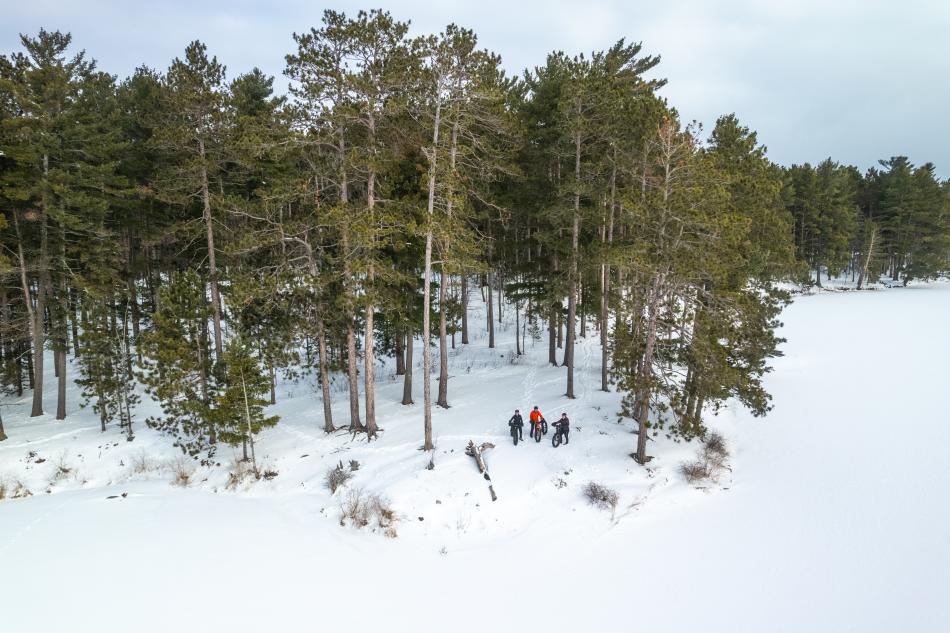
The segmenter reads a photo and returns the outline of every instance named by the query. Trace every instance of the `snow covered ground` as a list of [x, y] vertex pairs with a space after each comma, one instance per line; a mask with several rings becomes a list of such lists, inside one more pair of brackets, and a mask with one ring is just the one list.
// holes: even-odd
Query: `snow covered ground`
[[[10, 439], [0, 444], [0, 475], [11, 487], [20, 481], [34, 496], [0, 502], [0, 631], [11, 632], [383, 630], [526, 631], [852, 631], [950, 631], [950, 370], [950, 283], [878, 291], [829, 293], [798, 297], [784, 314], [786, 346], [767, 382], [776, 408], [764, 421], [732, 408], [714, 420], [733, 448], [732, 474], [704, 491], [687, 486], [676, 469], [696, 448], [663, 440], [651, 445], [652, 469], [642, 469], [628, 457], [636, 442], [629, 423], [616, 424], [617, 395], [598, 392], [600, 351], [595, 339], [579, 344], [578, 400], [565, 400], [563, 370], [546, 366], [545, 342], [538, 342], [520, 364], [509, 364], [510, 332], [492, 352], [478, 336], [451, 357], [450, 410], [435, 410], [435, 470], [424, 469], [421, 405], [400, 406], [401, 382], [381, 369], [377, 409], [384, 433], [370, 445], [343, 432], [325, 437], [314, 381], [281, 383], [278, 394], [279, 425], [262, 436], [257, 453], [278, 477], [228, 490], [232, 449], [219, 452], [220, 467], [196, 470], [188, 489], [170, 485], [176, 449], [141, 423], [150, 410], [141, 406], [135, 442], [127, 443], [116, 428], [102, 434], [92, 411], [77, 411], [78, 393], [72, 392], [67, 422], [28, 418], [28, 399], [5, 401], [4, 420]], [[361, 465], [348, 487], [384, 494], [400, 516], [397, 538], [339, 525], [343, 490], [333, 496], [321, 485], [328, 466], [354, 459]], [[570, 445], [554, 449], [547, 440], [511, 446], [505, 423], [515, 406], [527, 411], [537, 403], [550, 420], [565, 410], [574, 422]], [[494, 504], [464, 447], [469, 439], [497, 444], [485, 455], [499, 496]], [[580, 488], [593, 479], [621, 493], [615, 516], [587, 505]], [[335, 391], [337, 423], [345, 422], [345, 391]], [[55, 410], [53, 389], [46, 410]]]

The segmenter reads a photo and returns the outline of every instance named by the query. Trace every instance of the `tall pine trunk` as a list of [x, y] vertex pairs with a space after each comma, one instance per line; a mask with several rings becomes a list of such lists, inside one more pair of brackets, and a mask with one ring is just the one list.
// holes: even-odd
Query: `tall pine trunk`
[[64, 420], [66, 416], [66, 352], [64, 349], [54, 350], [54, 362], [57, 366], [57, 405], [56, 420]]
[[[441, 257], [439, 299], [439, 333], [440, 369], [437, 405], [448, 409], [447, 391], [448, 381], [447, 317], [446, 304], [447, 303], [449, 278], [446, 266], [449, 258], [450, 238], [445, 236]], [[454, 121], [452, 127], [449, 154], [449, 188], [446, 201], [446, 217], [451, 220], [453, 209], [453, 192], [451, 188], [454, 183], [454, 175], [457, 150], [458, 122]]]
[[498, 322], [499, 324], [503, 323], [502, 313], [503, 307], [502, 294], [502, 290], [504, 283], [504, 277], [502, 273], [499, 273], [499, 277], [497, 291]]
[[[611, 267], [605, 260], [601, 272], [601, 304], [599, 329], [602, 352], [601, 357], [601, 391], [609, 392], [608, 368], [609, 370], [608, 329], [610, 279]], [[616, 198], [616, 150], [615, 148], [613, 165], [611, 176], [611, 186], [607, 217], [604, 229], [604, 243], [608, 256], [613, 240], [615, 202]]]
[[397, 376], [404, 375], [406, 370], [405, 359], [405, 340], [403, 335], [400, 334], [395, 337], [395, 351], [396, 373]]
[[319, 370], [323, 405], [324, 421], [324, 429], [325, 433], [331, 433], [335, 431], [332, 417], [331, 396], [329, 378], [329, 367], [327, 353], [325, 330], [323, 321], [320, 319], [317, 324], [319, 363]]
[[637, 397], [635, 412], [638, 424], [638, 437], [636, 455], [636, 461], [642, 465], [647, 462], [646, 449], [646, 444], [648, 437], [649, 404], [651, 397], [651, 390], [653, 358], [655, 348], [659, 301], [662, 295], [661, 289], [665, 280], [665, 273], [661, 272], [657, 274], [651, 285], [649, 298], [647, 304], [647, 320], [645, 328], [645, 346], [640, 365], [639, 391]]
[[413, 366], [413, 336], [410, 330], [406, 335], [405, 353], [406, 359], [405, 370], [403, 384], [403, 392], [402, 405], [413, 405], [412, 390]]
[[436, 105], [434, 120], [433, 133], [429, 170], [427, 209], [426, 238], [424, 261], [423, 324], [423, 334], [422, 338], [423, 352], [424, 427], [424, 451], [431, 451], [434, 447], [432, 436], [431, 395], [431, 367], [432, 363], [431, 344], [431, 325], [430, 321], [431, 303], [431, 285], [434, 209], [436, 185], [438, 148], [442, 104], [440, 100]]
[[214, 334], [215, 355], [216, 359], [221, 359], [223, 352], [223, 345], [221, 323], [221, 302], [218, 284], [218, 276], [214, 238], [212, 211], [211, 209], [209, 183], [204, 141], [199, 139], [198, 143], [201, 162], [201, 193], [203, 209], [203, 219], [205, 223], [212, 307]]
[[445, 308], [447, 297], [448, 275], [443, 261], [440, 272], [439, 305], [439, 361], [440, 367], [437, 402], [437, 406], [448, 408], [447, 394], [448, 378], [447, 320], [446, 308]]
[[[36, 305], [34, 306], [30, 293], [26, 264], [23, 248], [23, 240], [19, 225], [18, 215], [15, 211], [13, 215], [18, 241], [18, 254], [21, 285], [24, 297], [24, 303], [29, 324], [32, 343], [32, 357], [28, 359], [29, 385], [33, 392], [31, 417], [43, 415], [43, 357], [44, 342], [43, 315], [45, 311], [44, 288], [42, 283], [37, 283]], [[45, 229], [42, 229], [42, 241], [45, 242]], [[45, 245], [41, 243], [41, 254], [45, 249]]]
[[347, 364], [349, 391], [350, 413], [350, 421], [349, 430], [353, 432], [363, 431], [364, 427], [360, 419], [360, 410], [358, 386], [357, 361], [356, 338], [354, 324], [354, 317], [351, 315], [347, 321], [346, 332], [347, 358]]
[[522, 351], [520, 343], [520, 335], [519, 306], [519, 302], [515, 300], [515, 313], [516, 317], [515, 330], [516, 352], [518, 356], [522, 355]]
[[[374, 317], [374, 293], [375, 270], [374, 265], [371, 259], [368, 269], [366, 293], [367, 297], [364, 340], [364, 377], [366, 426], [367, 438], [371, 439], [377, 436], [378, 428], [375, 415], [375, 365], [374, 351], [375, 346]], [[372, 244], [370, 258], [375, 257], [375, 167], [371, 166], [368, 173], [367, 182], [367, 205], [370, 218], [370, 227]], [[370, 113], [369, 124], [370, 147], [375, 147], [375, 118]]]
[[461, 344], [469, 344], [468, 327], [468, 281], [467, 276], [463, 272], [461, 280]]
[[487, 328], [489, 340], [488, 347], [492, 350], [495, 346], [495, 337], [493, 313], [492, 277], [491, 271], [489, 271], [486, 276], [487, 284]]
[[575, 399], [574, 388], [574, 353], [578, 284], [578, 258], [580, 211], [580, 191], [579, 187], [581, 162], [581, 135], [575, 134], [575, 179], [574, 212], [572, 227], [570, 284], [568, 303], [567, 327], [564, 356], [564, 364], [567, 369], [567, 382], [566, 397]]

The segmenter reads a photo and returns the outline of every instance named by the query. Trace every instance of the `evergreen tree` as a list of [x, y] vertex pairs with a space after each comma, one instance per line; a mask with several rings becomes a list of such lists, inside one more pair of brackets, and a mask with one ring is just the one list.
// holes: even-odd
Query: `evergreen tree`
[[143, 366], [137, 377], [146, 386], [146, 392], [160, 403], [163, 415], [145, 420], [149, 426], [175, 437], [175, 445], [194, 457], [205, 451], [211, 460], [215, 452], [216, 432], [213, 415], [214, 403], [219, 390], [207, 325], [213, 313], [206, 299], [204, 282], [194, 271], [184, 271], [174, 276], [159, 294], [159, 306], [153, 317], [153, 329], [142, 334]]
[[279, 416], [266, 416], [263, 411], [268, 402], [265, 396], [270, 389], [270, 379], [263, 371], [259, 360], [253, 355], [251, 347], [242, 338], [236, 338], [228, 343], [223, 360], [227, 368], [223, 386], [216, 395], [215, 409], [212, 415], [219, 439], [231, 445], [241, 444], [243, 448], [243, 460], [248, 461], [248, 446], [250, 446], [250, 458], [255, 475], [259, 478], [260, 474], [255, 450], [254, 437], [264, 429], [276, 425]]

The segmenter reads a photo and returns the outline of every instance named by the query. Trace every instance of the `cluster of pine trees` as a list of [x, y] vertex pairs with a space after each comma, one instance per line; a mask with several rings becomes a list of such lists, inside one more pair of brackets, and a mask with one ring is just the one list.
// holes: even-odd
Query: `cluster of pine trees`
[[[413, 355], [422, 352], [423, 448], [432, 449], [432, 406], [450, 406], [448, 352], [455, 344], [468, 345], [470, 327], [486, 328], [489, 348], [504, 310], [514, 310], [519, 355], [526, 337], [547, 338], [550, 363], [566, 368], [566, 396], [573, 399], [575, 337], [599, 336], [603, 346], [601, 388], [623, 393], [622, 416], [638, 422], [637, 461], [645, 463], [647, 437], [661, 431], [687, 438], [704, 434], [703, 413], [734, 397], [760, 416], [770, 408], [761, 380], [777, 351], [776, 320], [788, 297], [777, 282], [848, 271], [864, 284], [884, 274], [903, 280], [932, 277], [949, 268], [950, 184], [936, 180], [933, 167], [894, 158], [864, 175], [830, 161], [784, 169], [770, 162], [755, 135], [731, 115], [720, 118], [708, 138], [696, 125], [685, 125], [657, 92], [664, 82], [651, 76], [660, 59], [625, 41], [590, 56], [548, 55], [545, 65], [509, 78], [496, 54], [479, 48], [473, 32], [451, 25], [437, 35], [410, 38], [407, 24], [380, 10], [351, 16], [327, 10], [319, 27], [293, 36], [296, 48], [285, 58], [289, 95], [274, 95], [273, 79], [256, 70], [229, 79], [225, 67], [196, 40], [164, 72], [142, 67], [121, 82], [72, 49], [69, 34], [45, 31], [21, 38], [23, 50], [0, 58], [0, 384], [9, 392], [33, 391], [32, 416], [43, 415], [44, 352], [51, 350], [58, 390], [57, 419], [66, 417], [66, 378], [77, 381], [105, 430], [115, 424], [132, 440], [138, 384], [161, 405], [162, 415], [146, 419], [191, 455], [210, 459], [220, 441], [253, 450], [254, 435], [278, 420], [266, 414], [280, 371], [320, 384], [325, 432], [334, 432], [331, 380], [340, 375], [348, 387], [348, 429], [376, 438], [375, 370], [382, 357], [393, 357], [404, 382], [403, 404], [413, 403]], [[469, 323], [471, 295], [480, 296], [488, 309], [485, 323]], [[79, 375], [67, 377], [68, 355]]]
[[948, 252], [950, 248], [950, 210], [950, 181], [941, 182], [936, 176], [934, 164], [928, 163], [917, 168], [904, 155], [881, 161], [864, 175], [852, 166], [843, 166], [829, 159], [814, 167], [808, 164], [788, 168], [785, 188], [786, 204], [795, 219], [795, 244], [798, 258], [809, 266], [815, 284], [821, 287], [823, 271], [828, 279], [843, 275], [849, 276], [859, 289], [883, 276], [905, 285], [913, 279], [928, 279], [948, 270]]

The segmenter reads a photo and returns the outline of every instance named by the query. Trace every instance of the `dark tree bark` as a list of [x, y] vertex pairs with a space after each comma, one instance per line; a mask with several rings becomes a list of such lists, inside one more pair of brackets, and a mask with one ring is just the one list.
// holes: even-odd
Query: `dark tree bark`
[[57, 367], [57, 405], [56, 420], [64, 420], [66, 416], [66, 351], [63, 349], [54, 351], [54, 362]]
[[406, 335], [406, 345], [405, 349], [406, 359], [406, 364], [403, 385], [403, 392], [402, 405], [413, 405], [412, 392], [413, 356], [413, 336], [411, 332]]
[[318, 330], [318, 336], [319, 370], [323, 405], [324, 419], [324, 429], [325, 433], [331, 433], [336, 430], [333, 423], [332, 414], [329, 374], [326, 339], [322, 318], [317, 324]]
[[209, 277], [211, 293], [215, 354], [216, 359], [221, 359], [223, 352], [223, 344], [221, 324], [221, 302], [218, 284], [218, 272], [217, 268], [212, 215], [207, 167], [205, 161], [206, 155], [204, 141], [199, 139], [199, 152], [202, 163], [201, 168], [201, 196], [203, 208], [203, 219], [205, 223], [208, 254]]
[[488, 347], [492, 350], [495, 346], [494, 326], [493, 313], [493, 299], [491, 283], [492, 281], [492, 273], [488, 271], [487, 276], [487, 326], [489, 341]]
[[497, 291], [498, 322], [499, 324], [503, 324], [502, 312], [503, 308], [502, 291], [504, 283], [504, 276], [500, 272], [499, 277]]
[[352, 316], [347, 322], [347, 332], [346, 336], [349, 394], [350, 410], [350, 421], [349, 430], [353, 432], [360, 432], [365, 430], [360, 418], [360, 410], [357, 369], [357, 355], [355, 339], [356, 335]]
[[462, 309], [461, 314], [461, 344], [469, 344], [468, 329], [468, 321], [467, 317], [468, 307], [468, 294], [467, 275], [463, 274], [461, 280], [461, 305]]
[[516, 300], [515, 305], [516, 322], [515, 327], [516, 355], [522, 355], [522, 348], [521, 348], [519, 335], [520, 333], [519, 308], [519, 304]]
[[395, 351], [396, 371], [396, 375], [400, 376], [405, 374], [405, 357], [404, 353], [405, 347], [405, 342], [404, 338], [401, 334], [396, 336], [395, 341]]
[[448, 408], [447, 394], [448, 378], [447, 320], [447, 316], [445, 307], [447, 299], [448, 274], [443, 262], [440, 273], [439, 304], [439, 346], [440, 350], [439, 359], [440, 368], [437, 401], [436, 402], [437, 406]]

